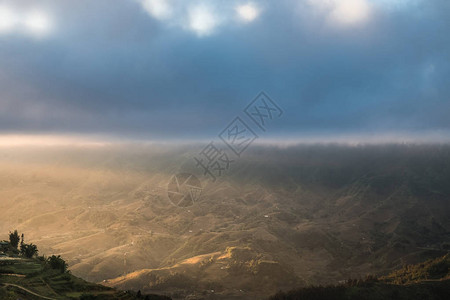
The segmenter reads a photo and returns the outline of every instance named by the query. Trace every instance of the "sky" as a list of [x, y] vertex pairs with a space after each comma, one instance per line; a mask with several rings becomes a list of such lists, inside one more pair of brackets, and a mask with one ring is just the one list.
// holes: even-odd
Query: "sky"
[[245, 116], [244, 109], [262, 90], [283, 110], [282, 116], [272, 122], [266, 131], [254, 128], [256, 134], [271, 139], [300, 139], [305, 137], [334, 136], [448, 136], [450, 127], [450, 0], [210, 0], [76, 0], [0, 1], [0, 135], [93, 135], [155, 140], [192, 139], [207, 139], [216, 137], [236, 116], [254, 126]]

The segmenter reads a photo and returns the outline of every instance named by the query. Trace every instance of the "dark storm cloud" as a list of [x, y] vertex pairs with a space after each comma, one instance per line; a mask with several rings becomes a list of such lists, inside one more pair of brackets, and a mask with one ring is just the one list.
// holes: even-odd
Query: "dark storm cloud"
[[[208, 137], [217, 133], [261, 90], [268, 92], [286, 111], [285, 115], [272, 129], [271, 136], [292, 136], [315, 133], [416, 132], [421, 130], [446, 131], [450, 128], [449, 76], [450, 72], [450, 4], [446, 1], [399, 1], [404, 4], [392, 8], [388, 0], [376, 5], [368, 0], [356, 0], [370, 5], [370, 16], [361, 21], [353, 15], [313, 5], [309, 0], [262, 1], [253, 3], [260, 9], [258, 17], [246, 24], [233, 18], [234, 8], [222, 1], [210, 1], [211, 8], [217, 8], [217, 24], [206, 21], [193, 28], [186, 18], [191, 8], [180, 8], [188, 2], [173, 1], [172, 17], [168, 20], [161, 10], [153, 15], [144, 9], [139, 1], [118, 1], [43, 1], [37, 6], [51, 15], [53, 28], [47, 36], [38, 38], [17, 32], [0, 34], [0, 129], [4, 132], [56, 132], [121, 134], [159, 138]], [[33, 2], [21, 1], [6, 3], [24, 11], [34, 6]], [[358, 21], [349, 25], [346, 18], [353, 18]], [[236, 1], [233, 5], [245, 4], [247, 1]]]

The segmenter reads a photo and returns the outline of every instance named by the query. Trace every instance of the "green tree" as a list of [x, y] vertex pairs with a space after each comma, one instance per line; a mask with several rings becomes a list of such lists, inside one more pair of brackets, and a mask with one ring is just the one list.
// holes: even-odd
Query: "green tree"
[[47, 259], [47, 261], [49, 265], [52, 269], [56, 269], [61, 271], [61, 273], [65, 273], [67, 271], [68, 265], [61, 257], [60, 255], [57, 256], [53, 255]]
[[22, 255], [23, 256], [27, 258], [31, 258], [36, 255], [37, 255], [38, 251], [37, 246], [31, 243], [29, 244], [22, 243], [20, 247], [20, 252]]
[[11, 246], [17, 249], [20, 241], [20, 237], [17, 230], [13, 231], [15, 232], [10, 232], [9, 235], [10, 242]]

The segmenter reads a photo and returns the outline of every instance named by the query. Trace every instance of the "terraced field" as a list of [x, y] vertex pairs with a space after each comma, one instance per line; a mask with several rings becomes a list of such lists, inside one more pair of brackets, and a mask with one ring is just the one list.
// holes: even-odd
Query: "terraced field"
[[[68, 273], [62, 273], [58, 270], [50, 270], [44, 267], [44, 263], [40, 260], [36, 259], [24, 259], [20, 258], [8, 259], [4, 258], [0, 260], [0, 299], [5, 300], [27, 299], [46, 299], [50, 300], [77, 299], [110, 299], [125, 300], [138, 299], [135, 292], [123, 292], [103, 286], [87, 282]], [[153, 295], [148, 299], [170, 299]]]

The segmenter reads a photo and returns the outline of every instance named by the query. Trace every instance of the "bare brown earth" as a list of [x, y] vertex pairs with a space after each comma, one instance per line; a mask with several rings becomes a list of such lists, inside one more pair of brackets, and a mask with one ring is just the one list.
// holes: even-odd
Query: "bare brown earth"
[[173, 206], [167, 197], [166, 186], [173, 174], [184, 168], [201, 147], [168, 148], [132, 145], [120, 147], [74, 148], [0, 149], [0, 233], [15, 229], [25, 233], [26, 241], [40, 245], [40, 254], [59, 254], [67, 260], [73, 273], [85, 279], [116, 287], [170, 295], [175, 298], [211, 298], [218, 297], [244, 299], [267, 296], [281, 289], [288, 289], [308, 284], [333, 283], [352, 277], [364, 276], [369, 273], [382, 273], [402, 265], [442, 254], [449, 245], [450, 150], [448, 146], [378, 146], [356, 147], [330, 146], [308, 146], [281, 148], [256, 146], [234, 165], [231, 171], [214, 184], [199, 176], [205, 188], [200, 200], [192, 207], [182, 208]]

